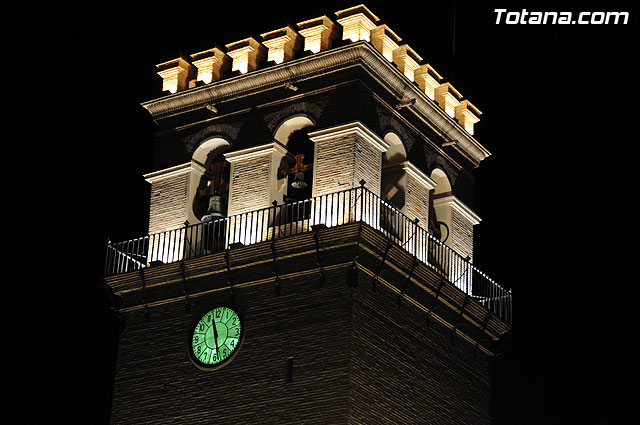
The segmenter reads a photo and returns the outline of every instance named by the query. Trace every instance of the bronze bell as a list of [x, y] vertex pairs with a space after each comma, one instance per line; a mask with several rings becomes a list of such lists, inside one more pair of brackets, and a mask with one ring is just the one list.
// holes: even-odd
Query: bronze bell
[[202, 217], [201, 221], [203, 222], [212, 221], [224, 217], [223, 211], [224, 205], [224, 198], [219, 195], [212, 195], [209, 199], [209, 206], [206, 214]]
[[294, 182], [290, 185], [294, 188], [299, 189], [305, 188], [307, 187], [307, 183], [305, 182], [304, 173], [299, 171], [295, 173]]

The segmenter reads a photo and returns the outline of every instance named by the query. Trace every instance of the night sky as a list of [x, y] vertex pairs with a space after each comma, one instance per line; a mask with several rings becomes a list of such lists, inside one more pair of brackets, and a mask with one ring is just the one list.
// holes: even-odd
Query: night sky
[[[448, 81], [483, 112], [474, 137], [493, 154], [473, 172], [477, 179], [475, 211], [483, 220], [476, 228], [475, 264], [502, 285], [513, 290], [515, 329], [492, 366], [494, 377], [494, 424], [625, 424], [623, 395], [631, 381], [632, 360], [637, 356], [632, 346], [633, 304], [638, 296], [635, 252], [624, 244], [637, 239], [636, 208], [631, 201], [637, 196], [634, 146], [637, 142], [637, 84], [631, 58], [637, 57], [637, 18], [629, 3], [603, 2], [494, 2], [457, 1], [454, 38], [454, 2], [368, 2], [364, 3]], [[160, 96], [161, 84], [155, 65], [178, 56], [181, 51], [187, 55], [274, 29], [357, 4], [353, 2], [323, 2], [318, 6], [293, 2], [141, 2], [77, 3], [50, 26], [65, 40], [50, 65], [68, 70], [65, 86], [55, 91], [69, 102], [60, 160], [69, 164], [59, 178], [71, 183], [75, 172], [87, 173], [86, 182], [68, 185], [59, 198], [70, 200], [72, 207], [64, 217], [77, 230], [76, 268], [70, 293], [96, 334], [82, 348], [100, 354], [94, 359], [76, 362], [88, 415], [86, 423], [101, 423], [109, 411], [117, 324], [109, 309], [109, 296], [101, 285], [105, 239], [120, 240], [146, 235], [149, 188], [142, 175], [150, 170], [154, 124], [140, 103]], [[496, 7], [514, 11], [629, 11], [628, 25], [496, 25]]]

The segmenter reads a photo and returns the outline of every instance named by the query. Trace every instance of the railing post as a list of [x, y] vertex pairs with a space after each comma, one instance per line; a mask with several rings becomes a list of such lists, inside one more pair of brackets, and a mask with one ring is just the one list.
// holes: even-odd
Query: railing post
[[109, 238], [107, 237], [105, 241], [105, 261], [104, 276], [108, 275], [110, 259], [109, 261], [110, 254], [109, 256], [109, 249], [111, 242]]
[[361, 198], [360, 201], [360, 209], [361, 217], [360, 221], [364, 221], [364, 197], [365, 191], [364, 193], [365, 188], [364, 186], [366, 182], [363, 178], [359, 181], [360, 185]]
[[[194, 238], [192, 237], [193, 229], [189, 232], [189, 226], [190, 224], [188, 220], [184, 220], [183, 227], [184, 234], [182, 238], [183, 239], [182, 244], [183, 244], [182, 251], [182, 259], [191, 257], [192, 255], [197, 257], [198, 253], [193, 248], [192, 243]], [[177, 254], [179, 247], [180, 242], [175, 240], [180, 236], [176, 233], [173, 244]]]
[[418, 258], [418, 232], [419, 226], [418, 224], [420, 220], [416, 217], [413, 222], [413, 228], [414, 249], [413, 253], [414, 257]]
[[272, 238], [270, 239], [274, 240], [275, 239], [276, 231], [276, 221], [277, 207], [278, 203], [276, 199], [272, 202], [273, 208], [273, 219], [272, 234]]

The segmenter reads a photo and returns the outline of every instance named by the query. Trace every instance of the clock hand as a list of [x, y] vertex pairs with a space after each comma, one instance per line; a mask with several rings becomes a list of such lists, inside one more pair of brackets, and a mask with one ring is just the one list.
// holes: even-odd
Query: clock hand
[[213, 321], [214, 338], [216, 350], [216, 355], [220, 356], [219, 355], [219, 351], [218, 344], [217, 340], [218, 338], [217, 328], [215, 320], [215, 315]]

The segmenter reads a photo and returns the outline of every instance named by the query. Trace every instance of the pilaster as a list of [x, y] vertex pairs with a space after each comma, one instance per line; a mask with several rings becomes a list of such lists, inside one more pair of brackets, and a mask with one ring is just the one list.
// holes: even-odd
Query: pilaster
[[430, 191], [435, 188], [436, 183], [417, 167], [409, 161], [405, 161], [401, 165], [406, 177], [406, 182], [405, 201], [406, 205], [404, 214], [411, 219], [418, 219], [421, 227], [428, 229], [428, 200], [430, 195]]
[[182, 227], [188, 218], [188, 213], [187, 209], [191, 166], [191, 162], [144, 175], [145, 180], [151, 184], [151, 190], [149, 224], [149, 234], [164, 232]]
[[275, 183], [278, 165], [283, 156], [286, 155], [286, 148], [276, 142], [265, 144], [223, 154], [231, 165], [230, 176], [230, 186], [228, 214], [230, 216], [269, 207], [274, 199]]
[[359, 186], [361, 179], [366, 181], [365, 187], [377, 195], [380, 195], [381, 177], [382, 153], [389, 149], [389, 144], [361, 123], [358, 121], [312, 132], [308, 135], [315, 144], [315, 151], [313, 197]]
[[473, 258], [473, 227], [481, 222], [481, 218], [466, 205], [453, 195], [439, 197], [434, 199], [434, 206], [438, 220], [444, 222], [448, 225], [450, 233], [447, 239], [447, 245], [457, 252], [463, 257]]

